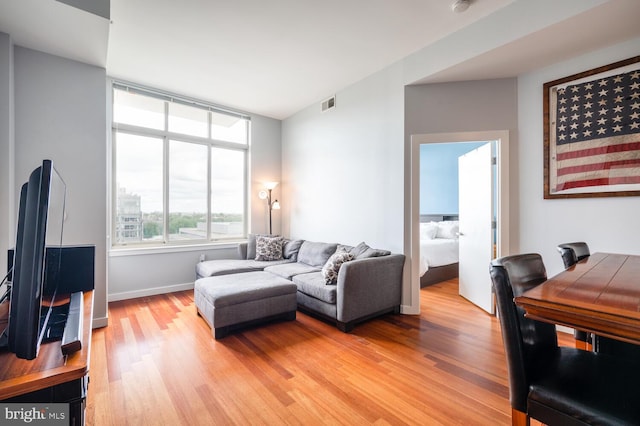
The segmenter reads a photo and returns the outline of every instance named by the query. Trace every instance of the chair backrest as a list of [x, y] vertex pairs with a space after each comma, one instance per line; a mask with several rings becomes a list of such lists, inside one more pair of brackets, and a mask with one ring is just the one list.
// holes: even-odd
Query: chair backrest
[[558, 245], [557, 249], [560, 253], [562, 257], [565, 269], [570, 267], [579, 261], [591, 255], [588, 245], [584, 242], [574, 242], [572, 243], [566, 243]]
[[522, 254], [499, 258], [492, 261], [490, 267], [490, 272], [496, 297], [499, 318], [501, 326], [509, 376], [510, 401], [513, 408], [522, 412], [527, 412], [527, 398], [532, 371], [540, 359], [553, 356], [557, 348], [557, 338], [555, 325], [540, 322], [524, 317], [524, 310], [515, 304], [514, 297], [518, 296], [530, 289], [546, 281], [546, 270], [540, 254]]

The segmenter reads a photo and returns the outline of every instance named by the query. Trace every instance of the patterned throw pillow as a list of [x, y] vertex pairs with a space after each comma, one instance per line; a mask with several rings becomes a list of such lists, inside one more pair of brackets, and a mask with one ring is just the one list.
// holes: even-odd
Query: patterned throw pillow
[[354, 259], [354, 255], [348, 252], [341, 249], [336, 251], [327, 261], [323, 267], [321, 272], [325, 281], [326, 285], [332, 284], [336, 284], [339, 271], [340, 268], [343, 263], [350, 261]]
[[281, 260], [283, 257], [282, 249], [283, 241], [283, 237], [279, 236], [275, 237], [257, 236], [256, 239], [256, 255], [255, 260], [264, 261]]
[[247, 244], [247, 248], [246, 259], [250, 259], [248, 260], [254, 259], [255, 261], [256, 253], [256, 238], [260, 236], [267, 237], [273, 237], [273, 235], [265, 234], [249, 234], [248, 237]]

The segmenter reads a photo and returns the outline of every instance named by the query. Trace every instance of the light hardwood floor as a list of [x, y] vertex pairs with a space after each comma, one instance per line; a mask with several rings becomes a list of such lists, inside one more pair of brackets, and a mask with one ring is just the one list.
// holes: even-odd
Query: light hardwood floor
[[[204, 425], [245, 424], [444, 425], [509, 425], [510, 421], [507, 374], [499, 324], [496, 320], [457, 295], [457, 282], [453, 280], [421, 289], [421, 312], [420, 316], [390, 315], [359, 325], [350, 335], [340, 332], [333, 326], [298, 312], [296, 321], [274, 323], [242, 331], [216, 342], [204, 320], [197, 316], [191, 291], [116, 302], [109, 304], [109, 326], [93, 332], [86, 425]], [[572, 335], [561, 334], [561, 344], [573, 344]]]

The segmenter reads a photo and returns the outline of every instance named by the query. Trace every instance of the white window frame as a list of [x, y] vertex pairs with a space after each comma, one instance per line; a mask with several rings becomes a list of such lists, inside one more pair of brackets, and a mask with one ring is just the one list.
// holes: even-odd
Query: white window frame
[[[234, 241], [246, 239], [249, 227], [249, 162], [251, 139], [251, 117], [245, 114], [216, 106], [205, 102], [117, 80], [111, 80], [108, 86], [108, 99], [110, 99], [111, 135], [109, 153], [111, 176], [110, 180], [111, 196], [109, 201], [111, 250], [139, 248], [143, 249], [181, 247], [199, 245], [224, 245]], [[116, 162], [116, 132], [162, 139], [163, 147], [163, 241], [116, 242], [117, 201]], [[169, 240], [169, 145], [171, 140], [207, 146], [207, 212], [206, 237], [202, 239]], [[228, 239], [211, 239], [211, 200], [212, 196], [211, 185], [212, 169], [211, 154], [212, 148], [220, 148], [244, 153], [243, 170], [244, 183], [243, 190], [243, 223], [242, 236]], [[114, 122], [113, 94], [115, 90], [127, 90], [164, 101], [164, 130], [160, 130], [128, 124]], [[169, 109], [170, 101], [207, 110], [207, 137], [201, 137], [168, 131]], [[212, 138], [212, 113], [231, 115], [247, 121], [246, 143], [230, 142]]]

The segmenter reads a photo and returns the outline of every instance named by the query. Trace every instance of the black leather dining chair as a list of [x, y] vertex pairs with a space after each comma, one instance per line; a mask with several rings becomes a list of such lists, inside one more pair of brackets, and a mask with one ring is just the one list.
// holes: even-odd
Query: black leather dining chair
[[569, 268], [579, 261], [585, 258], [590, 256], [590, 250], [586, 242], [574, 242], [572, 243], [565, 243], [557, 245], [557, 249], [560, 253], [564, 264], [565, 269]]
[[507, 363], [512, 420], [512, 425], [529, 425], [530, 417], [549, 425], [640, 425], [640, 360], [634, 361], [569, 347], [558, 347], [555, 325], [526, 318], [524, 310], [515, 304], [514, 298], [545, 281], [547, 277], [544, 264], [539, 254], [522, 254], [499, 258], [491, 262], [490, 273], [495, 292]]
[[[569, 268], [581, 260], [590, 256], [590, 250], [586, 242], [573, 242], [571, 243], [565, 243], [557, 245], [557, 249], [561, 255], [565, 269]], [[593, 334], [582, 330], [574, 330], [574, 338], [576, 341], [576, 347], [583, 349], [589, 349], [586, 345], [593, 345]]]

